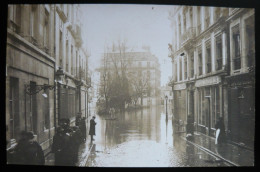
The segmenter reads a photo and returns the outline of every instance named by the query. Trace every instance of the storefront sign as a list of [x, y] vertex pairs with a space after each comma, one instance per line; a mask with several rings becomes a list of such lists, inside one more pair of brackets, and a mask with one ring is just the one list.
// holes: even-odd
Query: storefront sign
[[200, 87], [204, 86], [213, 85], [217, 84], [221, 82], [221, 80], [220, 76], [211, 76], [213, 77], [204, 78], [206, 79], [197, 80], [195, 84], [196, 87]]
[[174, 90], [181, 90], [186, 89], [186, 85], [187, 84], [184, 83], [180, 84], [174, 85]]

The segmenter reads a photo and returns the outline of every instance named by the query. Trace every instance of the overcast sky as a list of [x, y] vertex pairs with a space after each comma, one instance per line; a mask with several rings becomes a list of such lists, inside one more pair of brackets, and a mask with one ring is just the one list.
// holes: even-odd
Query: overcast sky
[[158, 57], [161, 67], [161, 85], [165, 85], [169, 80], [169, 78], [172, 74], [171, 60], [168, 56], [168, 43], [172, 43], [172, 33], [170, 25], [170, 21], [168, 18], [168, 12], [174, 6], [166, 5], [152, 5], [108, 4], [82, 4], [82, 20], [84, 28], [83, 27], [84, 36], [83, 34], [84, 47], [88, 49], [91, 53], [89, 64], [90, 69], [94, 71], [95, 68], [99, 66], [101, 55], [104, 51], [104, 44], [111, 44], [114, 40], [115, 44], [117, 41], [126, 39], [128, 47], [137, 46], [142, 47], [142, 45], [149, 45], [152, 53]]

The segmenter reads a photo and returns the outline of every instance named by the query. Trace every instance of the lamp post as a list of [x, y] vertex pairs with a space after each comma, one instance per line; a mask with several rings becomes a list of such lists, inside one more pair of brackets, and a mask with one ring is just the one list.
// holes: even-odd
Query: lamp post
[[167, 95], [165, 96], [166, 102], [166, 120], [168, 120], [168, 115], [167, 108], [167, 104], [168, 96]]

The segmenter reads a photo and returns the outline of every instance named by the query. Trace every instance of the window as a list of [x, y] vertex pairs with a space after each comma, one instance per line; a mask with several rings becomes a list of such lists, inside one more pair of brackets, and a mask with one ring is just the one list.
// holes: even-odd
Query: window
[[201, 33], [201, 19], [200, 21], [201, 15], [201, 8], [200, 7], [196, 7], [198, 8], [198, 16], [197, 20], [198, 18], [197, 24], [198, 22], [198, 33]]
[[68, 40], [66, 40], [66, 71], [69, 72], [69, 49]]
[[207, 65], [207, 73], [210, 73], [211, 71], [211, 49], [209, 45], [206, 49], [206, 53]]
[[182, 58], [180, 58], [179, 63], [179, 80], [182, 80]]
[[36, 37], [35, 29], [35, 25], [37, 20], [36, 17], [37, 5], [32, 5], [30, 17], [30, 32], [32, 39], [33, 42], [36, 42], [35, 35]]
[[191, 56], [190, 61], [190, 76], [193, 77], [194, 75], [194, 58], [195, 57]]
[[241, 52], [240, 48], [241, 44], [240, 46], [240, 38], [239, 27], [238, 25], [232, 28], [234, 29], [232, 29], [233, 35], [232, 33], [233, 41], [233, 69], [236, 70], [241, 68], [241, 63], [240, 50]]
[[199, 74], [200, 75], [202, 75], [202, 53], [200, 52], [199, 51], [198, 60]]
[[10, 82], [9, 103], [10, 117], [10, 121], [9, 126], [10, 124], [9, 130], [10, 128], [10, 138], [12, 139], [16, 139], [17, 141], [19, 134], [19, 114], [19, 79], [17, 78], [10, 77]]
[[10, 19], [9, 27], [12, 29], [13, 29], [14, 32], [19, 33], [20, 33], [21, 21], [21, 5], [8, 5], [8, 16], [9, 14], [8, 18]]
[[47, 52], [48, 54], [49, 48], [48, 50], [49, 38], [49, 14], [47, 10], [45, 8], [45, 18], [44, 22], [43, 35], [43, 42], [46, 54]]
[[216, 68], [217, 70], [221, 70], [222, 68], [222, 41], [221, 36], [218, 36], [216, 39]]
[[184, 57], [184, 79], [187, 79], [187, 59], [188, 58]]
[[254, 37], [255, 33], [255, 29], [254, 25], [255, 21], [254, 20], [254, 16], [249, 17], [246, 21], [245, 19], [246, 27], [246, 43], [247, 65], [248, 67], [255, 66], [255, 35]]
[[60, 65], [59, 63], [60, 67], [64, 68], [63, 67], [63, 45], [62, 47], [63, 43], [63, 38], [62, 40], [63, 35], [62, 31], [59, 31], [59, 55]]
[[221, 10], [220, 12], [220, 7], [215, 7], [215, 21], [217, 21], [220, 17], [221, 13], [220, 15]]
[[206, 7], [205, 8], [205, 28], [208, 28], [210, 25], [210, 16], [209, 14], [210, 10], [209, 12], [210, 8]]
[[74, 74], [73, 67], [74, 66], [73, 63], [73, 58], [74, 60], [73, 53], [73, 45], [71, 45], [71, 74], [73, 75]]

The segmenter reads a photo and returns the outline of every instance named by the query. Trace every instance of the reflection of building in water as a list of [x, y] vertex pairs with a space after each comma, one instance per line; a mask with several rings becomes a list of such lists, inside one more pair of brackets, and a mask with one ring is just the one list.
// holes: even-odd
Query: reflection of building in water
[[173, 8], [169, 17], [173, 26], [173, 41], [171, 46], [169, 43], [169, 56], [172, 60], [173, 72], [173, 76], [170, 85], [173, 89], [174, 95], [174, 114], [181, 120], [186, 122], [188, 115], [192, 115], [197, 130], [210, 136], [214, 136], [215, 126], [218, 117], [224, 117], [225, 126], [230, 140], [236, 142], [242, 142], [253, 148], [254, 138], [255, 105], [254, 100], [254, 94], [255, 90], [254, 81], [255, 56], [254, 17], [254, 9], [225, 8], [219, 7], [179, 6]]

